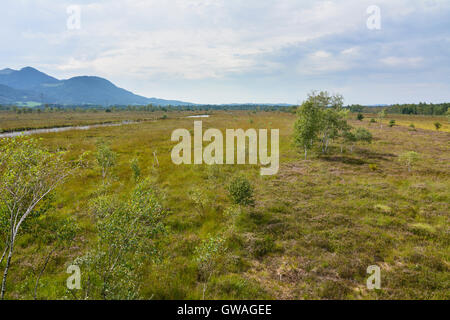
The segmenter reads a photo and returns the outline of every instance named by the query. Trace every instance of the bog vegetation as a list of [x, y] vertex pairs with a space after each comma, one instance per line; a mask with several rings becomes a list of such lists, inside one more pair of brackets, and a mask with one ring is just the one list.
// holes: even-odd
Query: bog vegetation
[[[0, 215], [2, 298], [11, 299], [377, 299], [448, 299], [449, 249], [449, 128], [447, 117], [398, 115], [379, 109], [377, 114], [353, 113], [344, 107], [342, 96], [314, 92], [292, 113], [289, 107], [282, 111], [232, 110], [209, 110], [211, 117], [203, 120], [204, 126], [224, 131], [228, 128], [249, 128], [280, 129], [280, 170], [276, 176], [260, 176], [258, 165], [174, 165], [169, 157], [173, 145], [169, 136], [174, 129], [192, 127], [192, 110], [136, 110], [90, 113], [79, 111], [18, 114], [12, 110], [0, 113], [0, 127], [12, 130], [28, 127], [92, 123], [101, 119], [105, 121], [142, 120], [132, 125], [43, 134], [38, 137], [3, 138], [0, 143]], [[382, 289], [371, 291], [366, 288], [367, 268], [370, 264], [381, 267]], [[78, 264], [81, 271], [81, 289], [67, 289], [67, 267]]]

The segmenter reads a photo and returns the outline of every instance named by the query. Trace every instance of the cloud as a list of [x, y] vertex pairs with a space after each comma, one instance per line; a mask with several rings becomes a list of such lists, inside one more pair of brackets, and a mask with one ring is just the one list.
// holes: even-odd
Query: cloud
[[416, 67], [420, 65], [423, 60], [423, 58], [419, 57], [387, 57], [387, 58], [380, 59], [382, 63], [392, 67]]
[[[367, 79], [403, 84], [396, 96], [409, 98], [404, 87], [415, 78], [432, 80], [448, 88], [450, 59], [450, 2], [446, 0], [377, 0], [381, 9], [382, 29], [374, 31], [366, 29], [367, 8], [374, 1], [358, 0], [316, 1], [280, 0], [180, 0], [162, 1], [158, 0], [76, 1], [81, 8], [81, 30], [67, 30], [67, 8], [72, 1], [24, 0], [4, 3], [4, 14], [0, 22], [0, 34], [7, 46], [3, 48], [0, 57], [5, 67], [21, 67], [29, 64], [62, 78], [83, 74], [103, 76], [122, 86], [142, 94], [186, 99], [203, 102], [223, 102], [234, 95], [236, 100], [247, 99], [296, 102], [300, 90], [303, 97], [310, 89], [346, 88], [351, 102], [368, 102], [362, 95], [375, 85]], [[346, 85], [353, 81], [365, 86], [366, 90], [354, 89]], [[436, 94], [436, 99], [450, 98], [439, 90]], [[201, 85], [207, 94], [193, 88]], [[396, 97], [383, 95], [393, 101]]]

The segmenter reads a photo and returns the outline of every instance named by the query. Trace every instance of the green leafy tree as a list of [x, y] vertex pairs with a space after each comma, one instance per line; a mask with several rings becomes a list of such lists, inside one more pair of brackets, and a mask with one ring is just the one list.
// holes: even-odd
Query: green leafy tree
[[362, 121], [364, 119], [364, 115], [362, 113], [358, 113], [357, 116], [357, 120]]
[[297, 113], [297, 119], [294, 126], [294, 140], [296, 145], [304, 149], [306, 161], [308, 150], [312, 148], [314, 142], [317, 138], [318, 133], [320, 128], [320, 108], [311, 101], [306, 101], [298, 108]]
[[5, 294], [7, 277], [15, 247], [16, 240], [20, 235], [21, 228], [29, 217], [33, 215], [49, 194], [68, 177], [71, 172], [70, 165], [63, 160], [64, 153], [60, 152], [56, 153], [51, 152], [39, 146], [36, 139], [19, 138], [5, 139], [0, 142], [0, 197], [2, 220], [7, 226], [8, 233], [4, 251], [0, 262], [0, 266], [6, 257], [6, 264], [3, 273], [1, 292], [1, 299], [3, 299]]
[[110, 169], [114, 166], [115, 166], [117, 157], [116, 153], [113, 152], [110, 147], [107, 143], [103, 141], [98, 141], [97, 146], [96, 159], [98, 164], [101, 169], [102, 173], [102, 178], [105, 179]]
[[297, 112], [297, 120], [294, 129], [294, 140], [297, 145], [305, 150], [305, 160], [307, 157], [307, 152], [319, 138], [322, 144], [322, 152], [327, 152], [330, 141], [340, 136], [341, 132], [349, 129], [346, 118], [347, 119], [348, 110], [343, 110], [343, 97], [340, 95], [331, 95], [327, 92], [314, 92], [309, 95], [307, 100], [301, 105]]
[[322, 152], [327, 153], [330, 142], [340, 136], [342, 132], [347, 131], [350, 129], [346, 119], [348, 111], [338, 107], [336, 108], [323, 108], [320, 123], [320, 130], [322, 146]]
[[220, 236], [210, 237], [207, 239], [202, 241], [200, 245], [195, 249], [195, 258], [198, 265], [198, 269], [200, 281], [203, 283], [203, 300], [205, 297], [208, 283], [211, 277], [215, 273], [217, 267], [224, 257], [223, 257], [226, 250], [225, 243], [225, 239]]
[[[357, 140], [356, 136], [355, 135], [351, 130], [346, 130], [348, 131], [344, 131], [343, 135], [342, 135], [344, 142], [345, 143], [350, 145], [350, 151], [353, 152], [353, 148], [354, 144]], [[342, 145], [341, 147], [341, 153], [343, 152]]]
[[85, 280], [85, 299], [135, 299], [139, 298], [142, 275], [141, 270], [144, 262], [157, 259], [159, 252], [159, 240], [167, 232], [163, 223], [165, 212], [161, 204], [160, 195], [152, 187], [150, 183], [146, 180], [137, 185], [127, 201], [121, 201], [113, 196], [101, 196], [92, 203], [92, 211], [95, 216], [98, 239], [96, 248], [74, 262], [82, 268]]

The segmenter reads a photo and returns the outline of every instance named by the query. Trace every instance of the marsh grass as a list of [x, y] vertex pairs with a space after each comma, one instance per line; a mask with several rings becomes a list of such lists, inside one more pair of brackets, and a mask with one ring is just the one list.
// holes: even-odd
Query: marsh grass
[[[294, 119], [292, 114], [277, 112], [217, 111], [209, 118], [202, 119], [204, 128], [280, 128], [280, 172], [275, 176], [261, 177], [258, 166], [174, 166], [169, 155], [174, 144], [170, 140], [171, 131], [178, 128], [193, 129], [193, 119], [185, 119], [185, 113], [168, 113], [168, 119], [134, 124], [129, 126], [96, 128], [86, 131], [71, 131], [41, 135], [43, 144], [54, 150], [63, 149], [68, 151], [67, 158], [74, 158], [86, 151], [91, 151], [89, 165], [56, 192], [52, 214], [61, 217], [74, 216], [81, 230], [75, 242], [50, 263], [40, 282], [39, 297], [50, 299], [73, 298], [65, 289], [67, 263], [82, 255], [94, 245], [96, 237], [92, 214], [88, 210], [90, 200], [96, 198], [102, 178], [94, 159], [96, 141], [103, 138], [118, 155], [117, 164], [112, 170], [107, 192], [125, 196], [135, 185], [130, 161], [138, 157], [142, 177], [148, 177], [166, 194], [163, 203], [168, 212], [165, 223], [169, 229], [160, 260], [145, 266], [145, 275], [142, 285], [142, 297], [157, 299], [202, 299], [204, 285], [199, 281], [196, 248], [210, 236], [224, 235], [227, 255], [209, 279], [207, 297], [213, 299], [381, 299], [449, 299], [448, 278], [450, 270], [449, 205], [449, 128], [446, 122], [438, 133], [432, 126], [436, 118], [388, 115], [382, 126], [370, 124], [370, 114], [363, 121], [349, 120], [353, 126], [369, 129], [375, 138], [371, 145], [356, 144], [352, 152], [346, 149], [341, 155], [338, 143], [327, 156], [316, 153], [307, 161], [303, 161], [300, 152], [293, 147], [292, 135]], [[8, 298], [31, 298], [34, 278], [29, 266], [39, 259], [50, 244], [40, 241], [40, 234], [31, 234], [21, 239], [8, 287]], [[255, 205], [241, 210], [233, 220], [233, 232], [229, 232], [230, 219], [225, 212], [233, 205], [227, 194], [227, 186], [236, 175], [245, 175], [254, 189]], [[85, 118], [85, 114], [74, 114], [72, 119], [40, 118], [11, 120], [12, 115], [1, 114], [1, 127], [35, 127], [56, 123], [84, 124], [101, 119]], [[367, 267], [374, 264], [381, 266], [382, 290], [373, 291], [366, 290]], [[410, 173], [397, 160], [399, 155], [412, 149], [422, 155]], [[112, 113], [101, 116], [135, 119], [146, 118], [146, 114], [116, 115]], [[394, 117], [398, 126], [390, 128], [386, 125]], [[154, 150], [158, 153], [159, 167], [154, 166]], [[203, 200], [193, 202], [192, 191]], [[409, 123], [415, 123], [416, 131], [409, 131]]]

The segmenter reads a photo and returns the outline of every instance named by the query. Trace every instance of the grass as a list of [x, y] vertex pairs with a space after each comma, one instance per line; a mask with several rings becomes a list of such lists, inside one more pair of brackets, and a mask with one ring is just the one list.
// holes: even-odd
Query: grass
[[[50, 128], [55, 127], [76, 126], [117, 122], [129, 120], [130, 121], [154, 121], [162, 117], [166, 113], [160, 112], [132, 112], [128, 111], [116, 112], [108, 112], [94, 110], [83, 112], [70, 111], [64, 112], [46, 112], [38, 113], [35, 111], [32, 113], [23, 113], [19, 114], [9, 111], [0, 111], [0, 132], [20, 131], [24, 130]], [[172, 112], [171, 115], [176, 116], [177, 112]]]
[[[171, 131], [178, 128], [193, 129], [193, 119], [184, 118], [188, 113], [168, 113], [168, 119], [143, 122], [127, 126], [95, 128], [85, 131], [70, 131], [41, 135], [43, 144], [54, 150], [65, 149], [71, 159], [85, 151], [94, 151], [96, 142], [100, 137], [111, 143], [112, 149], [118, 153], [118, 164], [113, 170], [111, 192], [125, 195], [133, 186], [132, 172], [129, 164], [134, 157], [138, 157], [143, 176], [149, 176], [165, 193], [164, 206], [170, 211], [166, 221], [169, 231], [160, 260], [146, 266], [142, 294], [144, 298], [163, 299], [202, 299], [202, 289], [194, 256], [195, 248], [210, 235], [225, 235], [227, 250], [224, 261], [210, 278], [206, 296], [211, 299], [449, 299], [450, 244], [449, 231], [449, 207], [450, 199], [448, 125], [445, 118], [438, 118], [444, 127], [439, 131], [429, 130], [437, 118], [432, 117], [388, 115], [381, 130], [379, 124], [369, 124], [370, 114], [362, 121], [350, 120], [351, 125], [368, 128], [375, 137], [371, 145], [356, 145], [352, 152], [335, 144], [326, 156], [316, 152], [306, 161], [302, 160], [302, 154], [292, 146], [291, 137], [294, 119], [291, 114], [277, 112], [215, 111], [211, 117], [202, 119], [204, 130], [208, 128], [276, 128], [280, 129], [280, 171], [276, 176], [260, 177], [258, 166], [177, 166], [171, 163], [170, 153], [174, 143], [170, 142]], [[96, 167], [91, 153], [91, 165], [56, 191], [53, 214], [59, 216], [75, 216], [82, 229], [75, 244], [61, 252], [50, 264], [41, 281], [38, 297], [48, 299], [72, 298], [65, 292], [66, 267], [76, 257], [81, 255], [94, 244], [95, 236], [92, 217], [87, 210], [87, 202], [94, 197], [101, 182], [100, 170]], [[100, 121], [134, 120], [161, 117], [150, 113], [119, 112], [95, 114], [78, 113], [60, 114], [0, 114], [0, 127], [13, 128], [92, 123]], [[38, 240], [40, 236], [24, 235], [20, 241], [9, 280], [7, 298], [31, 299], [34, 281], [33, 266], [52, 245]], [[224, 212], [233, 205], [226, 192], [227, 185], [238, 174], [246, 176], [253, 185], [256, 203], [254, 207], [243, 208], [233, 224]], [[371, 265], [381, 266], [381, 290], [369, 291], [366, 287], [366, 268]], [[420, 152], [421, 158], [410, 173], [396, 158], [405, 151]], [[201, 211], [190, 195], [193, 191], [203, 193], [206, 204]], [[392, 117], [398, 125], [390, 128], [386, 125]], [[159, 167], [154, 165], [154, 150], [158, 153]], [[416, 131], [409, 130], [409, 123], [415, 123]]]

